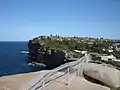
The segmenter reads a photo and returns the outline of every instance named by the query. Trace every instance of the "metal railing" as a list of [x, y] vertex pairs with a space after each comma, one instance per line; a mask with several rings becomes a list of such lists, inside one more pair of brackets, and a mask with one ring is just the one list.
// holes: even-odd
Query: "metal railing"
[[[62, 65], [52, 70], [49, 70], [51, 71], [43, 75], [44, 76], [33, 85], [27, 90], [39, 90], [37, 89], [42, 90], [46, 90], [47, 85], [51, 82], [52, 84], [52, 82], [57, 80], [58, 78], [59, 80], [57, 82], [67, 85], [68, 85], [71, 80], [77, 75], [80, 75], [82, 72], [82, 70], [80, 70], [82, 67], [82, 62], [86, 62], [86, 57], [88, 56], [83, 56], [83, 57], [76, 61], [70, 62]], [[65, 81], [60, 81], [63, 80]], [[49, 90], [51, 90], [50, 88]]]

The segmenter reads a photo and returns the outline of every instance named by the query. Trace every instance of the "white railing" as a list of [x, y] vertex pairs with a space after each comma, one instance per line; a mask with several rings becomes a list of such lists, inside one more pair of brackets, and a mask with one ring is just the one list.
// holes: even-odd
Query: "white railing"
[[[76, 61], [70, 62], [62, 65], [52, 70], [49, 71], [51, 72], [49, 72], [44, 75], [43, 76], [41, 79], [28, 89], [29, 90], [39, 90], [37, 89], [42, 90], [47, 90], [44, 88], [48, 87], [45, 85], [49, 83], [52, 81], [54, 81], [59, 78], [64, 77], [63, 81], [64, 79], [64, 81], [60, 83], [62, 83], [68, 85], [70, 81], [74, 78], [74, 75], [75, 77], [77, 73], [77, 75], [81, 75], [80, 74], [82, 71], [81, 67], [82, 69], [82, 62], [86, 62], [86, 57], [88, 56], [83, 56], [83, 57]], [[49, 90], [51, 90], [50, 88]]]

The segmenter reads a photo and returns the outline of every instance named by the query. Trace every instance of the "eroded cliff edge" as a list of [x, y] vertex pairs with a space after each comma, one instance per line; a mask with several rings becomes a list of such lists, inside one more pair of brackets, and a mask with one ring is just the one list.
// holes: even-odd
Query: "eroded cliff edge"
[[[74, 53], [74, 48], [72, 48], [73, 44], [70, 43], [72, 42], [67, 39], [62, 39], [58, 37], [57, 36], [57, 40], [56, 37], [51, 37], [53, 38], [45, 36], [40, 36], [35, 38], [34, 37], [31, 41], [30, 39], [28, 44], [29, 50], [29, 57], [32, 62], [42, 63], [42, 64], [46, 65], [47, 70], [48, 69], [52, 69], [59, 66], [60, 65], [65, 63], [66, 61], [67, 63], [67, 58], [73, 57], [74, 58], [79, 58], [81, 57], [80, 54], [79, 54], [75, 52]], [[74, 43], [73, 41], [72, 43]]]

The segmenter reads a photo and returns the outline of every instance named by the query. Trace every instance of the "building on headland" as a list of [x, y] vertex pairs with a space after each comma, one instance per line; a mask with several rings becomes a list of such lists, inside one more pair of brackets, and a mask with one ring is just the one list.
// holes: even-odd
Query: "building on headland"
[[86, 51], [85, 51], [73, 50], [78, 53], [85, 54], [88, 52]]
[[113, 55], [102, 55], [101, 58], [101, 60], [106, 61], [114, 61], [118, 59]]
[[112, 49], [108, 49], [108, 52], [111, 53], [114, 51]]

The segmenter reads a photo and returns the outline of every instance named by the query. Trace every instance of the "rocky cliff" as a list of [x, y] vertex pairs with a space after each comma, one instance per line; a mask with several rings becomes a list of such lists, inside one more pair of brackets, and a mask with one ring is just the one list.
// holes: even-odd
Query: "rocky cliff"
[[44, 43], [44, 42], [41, 41], [43, 40], [38, 40], [38, 38], [32, 40], [31, 41], [30, 39], [28, 44], [29, 50], [29, 56], [30, 60], [36, 62], [45, 64], [47, 67], [45, 68], [51, 69], [56, 67], [64, 63], [65, 63], [65, 59], [66, 59], [64, 51], [60, 50], [55, 50], [57, 49], [52, 48]]

